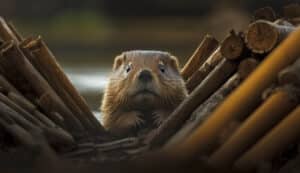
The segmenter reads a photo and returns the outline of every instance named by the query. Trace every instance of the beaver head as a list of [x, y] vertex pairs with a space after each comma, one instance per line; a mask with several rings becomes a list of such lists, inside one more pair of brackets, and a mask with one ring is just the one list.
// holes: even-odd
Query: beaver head
[[123, 53], [115, 58], [112, 73], [105, 91], [101, 109], [103, 116], [103, 125], [109, 129], [116, 129], [120, 128], [124, 131], [125, 127], [130, 128], [141, 124], [145, 124], [153, 120], [153, 116], [160, 119], [164, 118], [186, 97], [187, 93], [183, 79], [180, 75], [177, 58], [166, 52], [156, 51], [129, 51]]

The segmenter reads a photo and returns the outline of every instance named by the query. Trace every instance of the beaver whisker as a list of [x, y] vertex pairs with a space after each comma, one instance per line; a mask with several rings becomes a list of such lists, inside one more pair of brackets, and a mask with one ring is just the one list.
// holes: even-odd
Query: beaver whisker
[[[152, 112], [160, 112], [155, 118], [161, 122], [168, 116], [185, 97], [187, 93], [184, 82], [180, 74], [178, 66], [178, 60], [169, 53], [158, 51], [129, 51], [120, 56], [116, 57], [113, 67], [115, 68], [125, 64], [131, 63], [135, 70], [133, 70], [125, 76], [121, 69], [112, 72], [104, 94], [101, 108], [103, 119], [102, 123], [104, 127], [113, 133], [116, 132], [123, 134], [131, 135], [139, 130], [151, 130], [146, 128], [154, 128], [151, 124], [150, 126], [146, 125], [153, 120], [151, 117]], [[140, 71], [148, 68], [154, 79], [143, 85], [139, 85], [136, 77]], [[162, 77], [157, 69], [157, 65], [159, 61], [170, 62], [164, 64], [167, 68], [171, 68], [171, 75]], [[168, 112], [168, 114], [162, 113], [161, 112]], [[143, 126], [141, 127], [135, 128], [138, 126]]]

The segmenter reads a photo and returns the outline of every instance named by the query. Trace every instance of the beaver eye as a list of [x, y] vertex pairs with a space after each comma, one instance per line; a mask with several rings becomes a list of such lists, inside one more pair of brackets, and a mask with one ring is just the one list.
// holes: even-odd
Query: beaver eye
[[131, 68], [131, 64], [128, 64], [125, 69], [125, 70], [128, 74], [130, 72], [132, 67]]
[[166, 73], [165, 72], [166, 69], [164, 64], [159, 64], [159, 69], [162, 73]]

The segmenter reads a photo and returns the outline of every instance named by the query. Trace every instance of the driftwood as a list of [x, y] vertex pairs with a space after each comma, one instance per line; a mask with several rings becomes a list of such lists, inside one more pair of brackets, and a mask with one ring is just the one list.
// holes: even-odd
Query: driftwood
[[218, 45], [218, 41], [216, 39], [209, 35], [206, 35], [203, 40], [193, 54], [188, 60], [188, 61], [184, 66], [181, 71], [181, 76], [182, 74], [183, 79], [187, 80], [206, 60], [212, 52], [216, 49]]
[[165, 143], [167, 139], [173, 135], [182, 125], [183, 122], [186, 121], [192, 112], [212, 94], [224, 83], [228, 80], [228, 79], [234, 72], [237, 66], [237, 63], [224, 59], [205, 79], [200, 85], [196, 87], [194, 91], [175, 109], [169, 117], [158, 129], [154, 130], [154, 134], [151, 134], [150, 143], [150, 147], [157, 147]]
[[218, 64], [223, 58], [220, 52], [220, 48], [219, 48], [215, 50], [201, 67], [196, 71], [193, 74], [186, 82], [186, 86], [190, 94], [207, 76]]
[[[31, 94], [36, 96], [27, 96], [35, 102], [36, 98], [40, 101], [47, 98], [48, 102], [44, 102], [44, 104], [40, 104], [41, 108], [45, 110], [48, 114], [47, 115], [51, 118], [49, 113], [55, 110], [60, 113], [64, 116], [65, 122], [68, 127], [71, 131], [83, 131], [83, 126], [65, 105], [62, 101], [40, 74], [38, 73], [25, 57], [19, 48], [15, 45], [13, 41], [11, 42], [7, 42], [1, 51], [1, 59], [0, 63], [2, 74], [4, 74], [7, 78], [14, 86], [18, 87], [18, 90], [23, 92], [28, 93], [28, 88], [30, 93]], [[18, 78], [15, 77], [18, 76]]]
[[253, 52], [262, 54], [270, 52], [280, 42], [285, 38], [294, 30], [294, 27], [279, 25], [266, 21], [262, 20], [258, 20], [249, 25], [247, 32], [245, 36], [245, 40], [247, 47], [253, 51]]
[[86, 129], [94, 130], [96, 132], [104, 132], [104, 130], [100, 123], [95, 117], [89, 109], [86, 102], [82, 98], [73, 86], [70, 81], [64, 73], [62, 69], [56, 61], [54, 55], [50, 51], [42, 39], [39, 36], [37, 39], [33, 39], [29, 41], [28, 40], [24, 41], [21, 45], [22, 50], [24, 51], [30, 61], [36, 68], [45, 78], [62, 100], [68, 107], [72, 112], [80, 121]]
[[259, 19], [265, 20], [272, 21], [276, 20], [276, 15], [273, 9], [274, 8], [267, 6], [269, 7], [258, 8], [260, 9], [255, 10], [254, 15], [254, 20], [261, 20]]

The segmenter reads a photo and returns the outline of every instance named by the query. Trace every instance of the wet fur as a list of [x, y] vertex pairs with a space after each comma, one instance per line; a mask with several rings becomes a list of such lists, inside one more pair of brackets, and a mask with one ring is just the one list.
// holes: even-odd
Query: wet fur
[[[184, 82], [179, 73], [178, 61], [177, 58], [165, 52], [155, 51], [128, 51], [130, 52], [125, 52], [115, 58], [113, 67], [113, 71], [110, 77], [109, 82], [105, 90], [101, 108], [102, 116], [102, 123], [105, 128], [113, 133], [121, 135], [127, 135], [152, 120], [154, 125], [159, 125], [175, 108], [182, 100], [186, 97], [187, 93]], [[142, 85], [138, 81], [137, 77], [139, 72], [144, 69], [150, 70], [153, 78], [152, 84]], [[153, 90], [156, 95], [155, 97], [151, 95], [149, 97], [144, 95], [139, 97], [134, 95], [135, 92], [145, 87]], [[158, 64], [162, 62], [167, 70], [166, 74], [163, 74], [159, 71]], [[125, 68], [130, 63], [132, 63], [132, 71], [126, 75]]]

